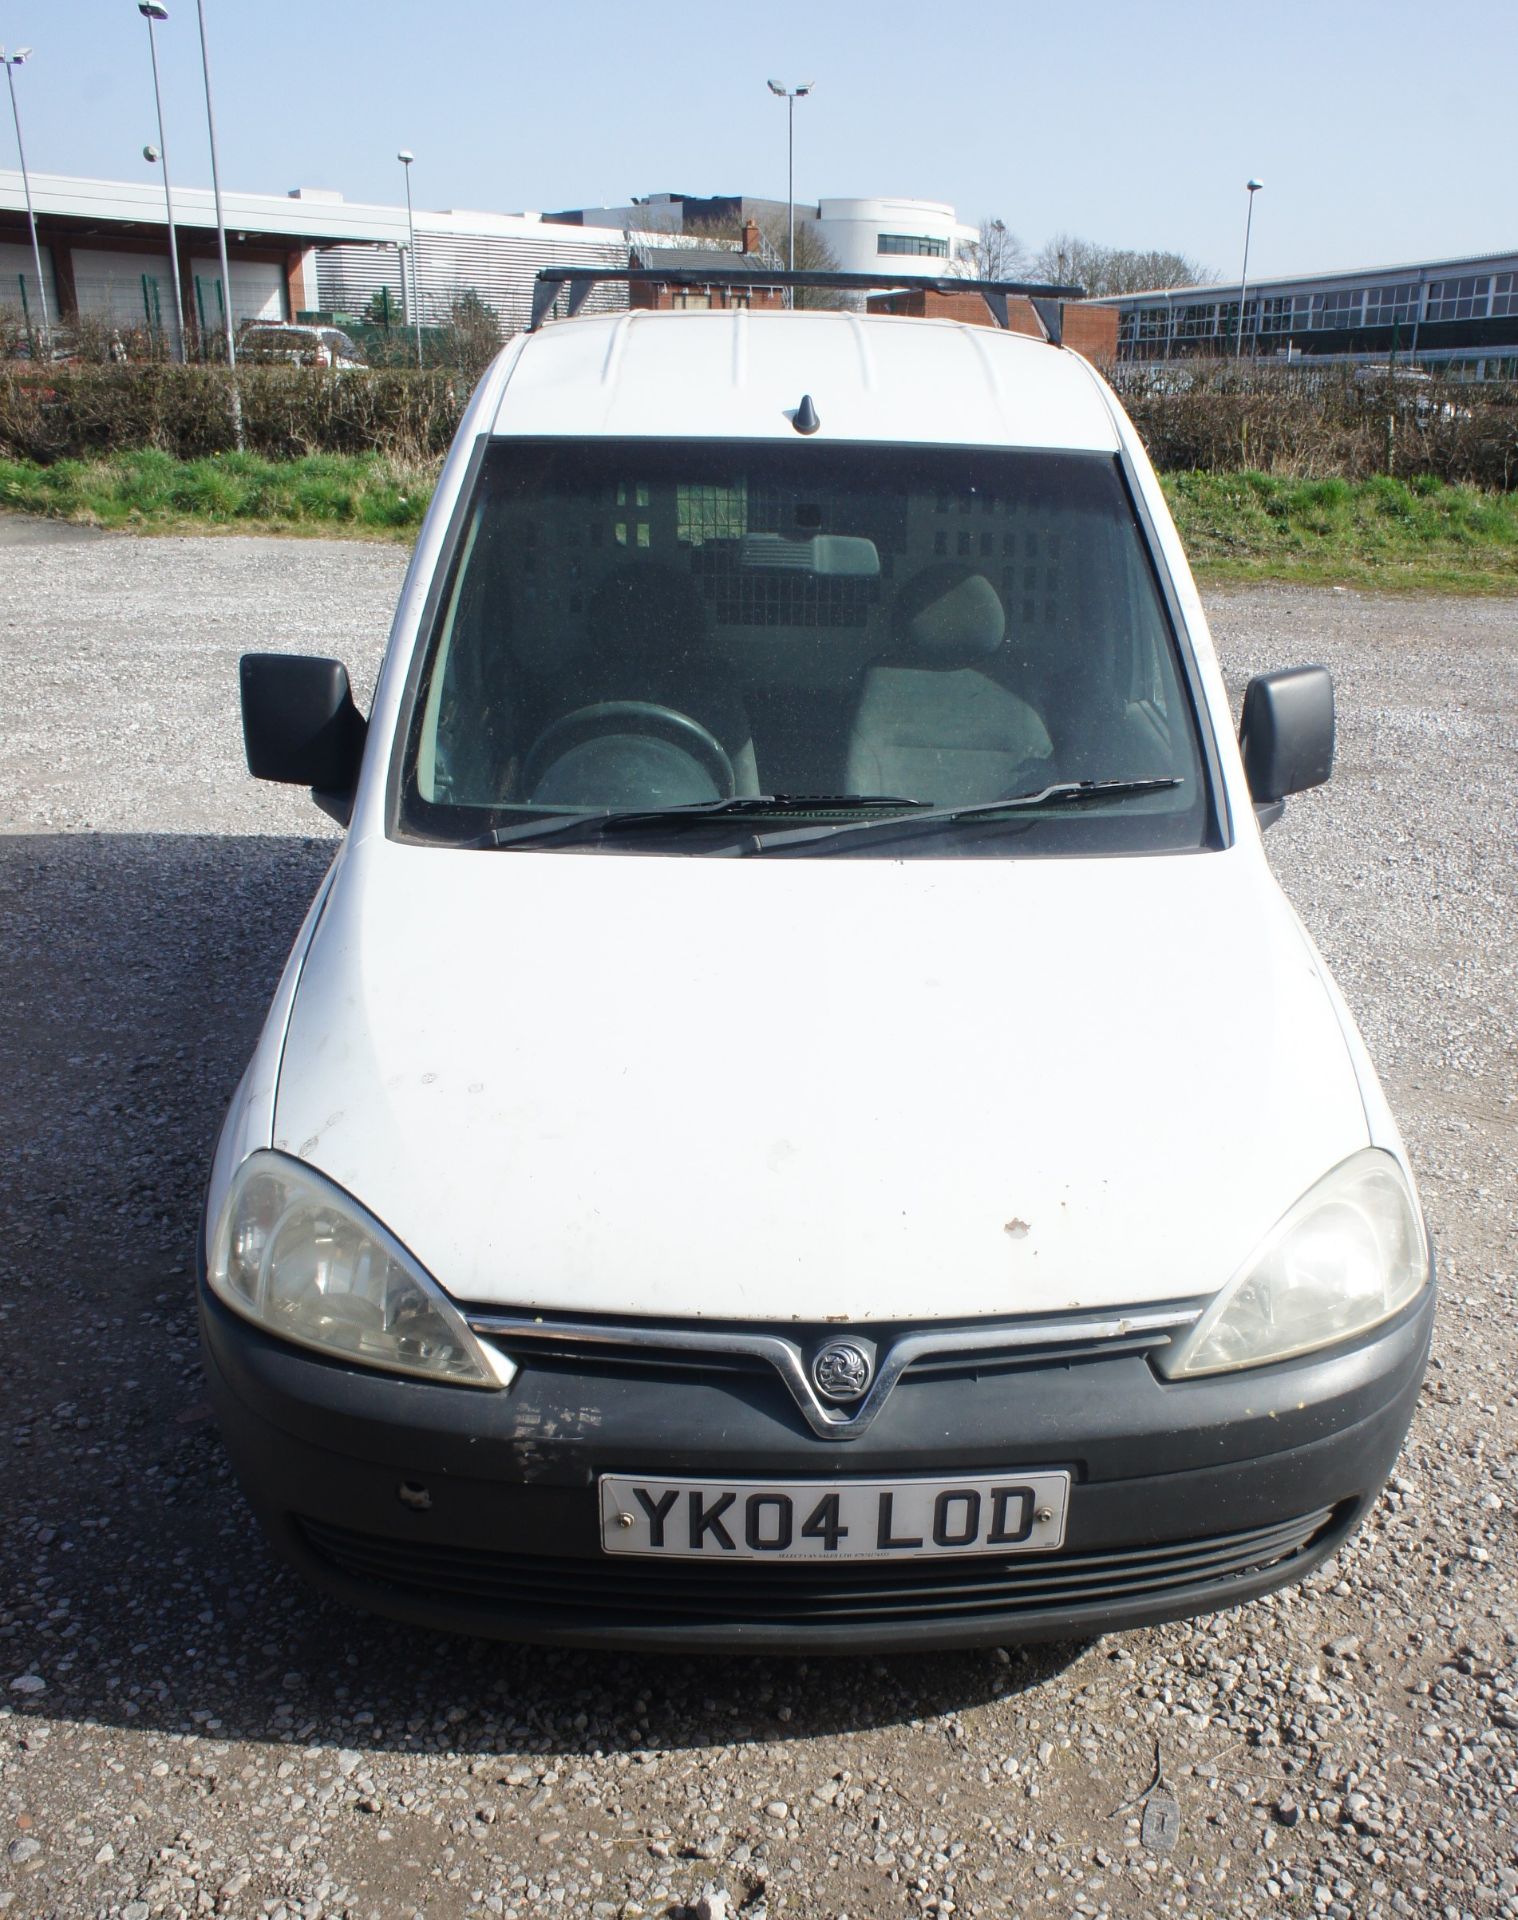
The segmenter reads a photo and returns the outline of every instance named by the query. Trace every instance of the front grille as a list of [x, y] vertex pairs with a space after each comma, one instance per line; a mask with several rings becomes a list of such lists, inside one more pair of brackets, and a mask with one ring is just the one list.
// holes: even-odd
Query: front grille
[[1052, 1364], [1066, 1365], [1087, 1360], [1106, 1360], [1123, 1354], [1156, 1352], [1172, 1344], [1173, 1333], [1164, 1329], [1117, 1336], [1077, 1339], [1054, 1345], [1029, 1347], [1010, 1335], [1005, 1345], [974, 1350], [926, 1353], [908, 1362], [901, 1375], [903, 1383], [930, 1378], [968, 1378], [1025, 1370]]
[[[598, 1319], [466, 1305], [465, 1316], [475, 1332], [497, 1343], [519, 1368], [594, 1377], [616, 1375], [672, 1384], [691, 1377], [743, 1376], [782, 1383], [813, 1430], [826, 1439], [854, 1440], [867, 1430], [889, 1394], [901, 1383], [973, 1379], [1051, 1365], [1068, 1366], [1160, 1351], [1194, 1324], [1203, 1309], [1197, 1301], [1174, 1301], [1013, 1319], [905, 1323], [660, 1322], [621, 1315]], [[810, 1369], [813, 1357], [837, 1339], [847, 1339], [872, 1355], [873, 1378], [866, 1394], [846, 1407], [829, 1401], [819, 1392]]]
[[1308, 1553], [1336, 1518], [1331, 1508], [1272, 1526], [1174, 1543], [1013, 1558], [983, 1556], [883, 1565], [874, 1561], [817, 1569], [812, 1562], [781, 1566], [604, 1556], [597, 1558], [536, 1556], [373, 1536], [307, 1518], [296, 1523], [316, 1554], [342, 1573], [369, 1586], [512, 1614], [550, 1614], [568, 1628], [825, 1625], [877, 1627], [1054, 1613], [1078, 1627], [1081, 1614], [1116, 1602], [1183, 1599], [1188, 1593], [1269, 1570], [1282, 1570]]
[[655, 1381], [676, 1375], [748, 1375], [773, 1379], [775, 1369], [760, 1355], [715, 1351], [689, 1352], [652, 1343], [624, 1346], [566, 1335], [548, 1338], [538, 1337], [512, 1345], [505, 1338], [499, 1343], [509, 1347], [513, 1358], [522, 1368], [572, 1371], [578, 1376], [633, 1375]]
[[[578, 1339], [569, 1333], [548, 1338], [539, 1336], [513, 1345], [509, 1335], [498, 1337], [520, 1365], [528, 1369], [551, 1367], [584, 1375], [631, 1374], [654, 1380], [677, 1374], [775, 1376], [772, 1364], [761, 1356], [713, 1349], [691, 1352], [660, 1346], [654, 1338], [635, 1345], [619, 1346], [602, 1339]], [[1101, 1337], [1072, 1340], [1055, 1346], [1028, 1346], [1010, 1333], [1004, 1346], [926, 1353], [909, 1361], [898, 1376], [903, 1381], [947, 1377], [972, 1377], [1138, 1352], [1154, 1352], [1172, 1343], [1170, 1331], [1157, 1330], [1116, 1338]], [[489, 1331], [489, 1322], [479, 1315], [475, 1322], [480, 1331]], [[822, 1344], [821, 1336], [813, 1336], [814, 1344]]]

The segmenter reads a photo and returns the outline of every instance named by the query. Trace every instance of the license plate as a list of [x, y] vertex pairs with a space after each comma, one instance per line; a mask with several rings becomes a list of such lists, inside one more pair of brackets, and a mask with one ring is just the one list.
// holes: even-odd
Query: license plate
[[1039, 1471], [952, 1480], [850, 1480], [833, 1482], [691, 1481], [604, 1475], [600, 1478], [602, 1545], [607, 1552], [666, 1557], [768, 1561], [923, 1558], [1050, 1551], [1063, 1545], [1070, 1483], [1067, 1471]]

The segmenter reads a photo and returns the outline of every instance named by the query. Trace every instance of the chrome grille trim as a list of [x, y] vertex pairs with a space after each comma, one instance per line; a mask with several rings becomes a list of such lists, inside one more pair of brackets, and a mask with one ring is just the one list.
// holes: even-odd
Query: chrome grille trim
[[866, 1432], [896, 1384], [914, 1364], [930, 1357], [973, 1363], [976, 1354], [1026, 1355], [1029, 1360], [1073, 1347], [1094, 1358], [1107, 1343], [1125, 1342], [1129, 1349], [1164, 1346], [1199, 1319], [1207, 1303], [1193, 1300], [1071, 1316], [920, 1327], [899, 1331], [884, 1323], [830, 1323], [806, 1330], [818, 1345], [847, 1332], [877, 1342], [877, 1374], [866, 1396], [851, 1409], [828, 1405], [816, 1394], [807, 1365], [808, 1345], [790, 1333], [676, 1322], [604, 1321], [465, 1307], [465, 1317], [473, 1332], [497, 1342], [507, 1351], [571, 1344], [645, 1356], [653, 1364], [660, 1352], [684, 1359], [742, 1356], [768, 1363], [779, 1375], [815, 1434], [831, 1440], [851, 1440]]

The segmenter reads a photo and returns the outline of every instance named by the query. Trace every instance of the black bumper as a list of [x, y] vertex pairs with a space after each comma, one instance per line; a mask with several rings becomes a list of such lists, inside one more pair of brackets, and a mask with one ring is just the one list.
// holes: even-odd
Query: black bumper
[[[1393, 1463], [1411, 1418], [1427, 1355], [1434, 1291], [1374, 1335], [1324, 1356], [1186, 1384], [1164, 1383], [1139, 1353], [1030, 1366], [991, 1377], [902, 1380], [865, 1436], [845, 1443], [817, 1438], [777, 1380], [661, 1378], [529, 1366], [506, 1393], [436, 1386], [347, 1367], [272, 1339], [221, 1306], [201, 1285], [202, 1330], [211, 1395], [239, 1478], [278, 1550], [316, 1584], [360, 1606], [429, 1626], [501, 1638], [599, 1645], [850, 1651], [998, 1644], [1093, 1635], [1231, 1606], [1300, 1577], [1328, 1556], [1364, 1517]], [[1064, 1467], [1073, 1475], [1066, 1542], [1057, 1553], [928, 1561], [766, 1565], [609, 1556], [601, 1548], [597, 1475], [610, 1471], [667, 1478], [959, 1476]]]

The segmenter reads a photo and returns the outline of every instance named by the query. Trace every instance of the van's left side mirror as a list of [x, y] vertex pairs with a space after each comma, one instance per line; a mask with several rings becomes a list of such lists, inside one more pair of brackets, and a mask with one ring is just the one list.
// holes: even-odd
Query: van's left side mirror
[[310, 787], [317, 804], [344, 825], [350, 817], [367, 728], [354, 703], [345, 666], [335, 659], [281, 654], [247, 654], [240, 661], [241, 704], [246, 757], [250, 772], [257, 778]]
[[1248, 684], [1242, 710], [1240, 741], [1245, 773], [1262, 827], [1268, 827], [1281, 817], [1286, 796], [1326, 782], [1331, 776], [1335, 745], [1334, 687], [1329, 671], [1321, 666], [1307, 666], [1256, 676]]

